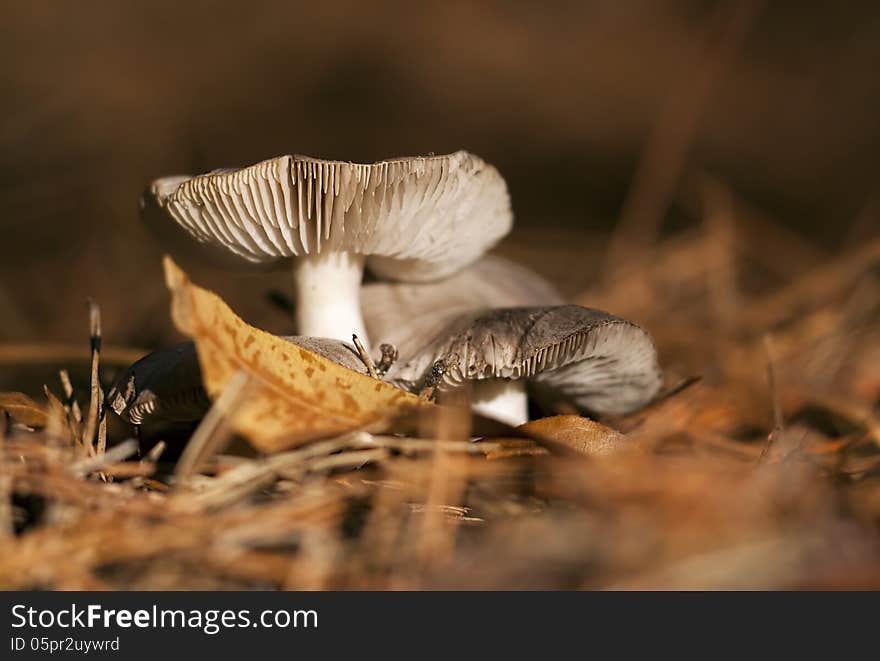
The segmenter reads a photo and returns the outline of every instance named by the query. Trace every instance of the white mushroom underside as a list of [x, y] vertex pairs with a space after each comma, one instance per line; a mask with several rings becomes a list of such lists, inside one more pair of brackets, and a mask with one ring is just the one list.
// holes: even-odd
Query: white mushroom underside
[[376, 343], [393, 343], [406, 359], [428, 344], [456, 318], [471, 312], [492, 308], [558, 305], [564, 302], [562, 295], [544, 278], [520, 265], [495, 255], [486, 255], [471, 265], [446, 279], [428, 283], [394, 283], [378, 281], [363, 285], [360, 294], [365, 322], [369, 333]]
[[549, 363], [559, 365], [561, 357], [554, 351], [548, 356], [535, 356], [525, 370], [533, 375], [532, 381], [560, 393], [578, 407], [605, 414], [620, 415], [640, 408], [648, 403], [658, 392], [662, 384], [662, 377], [657, 361], [656, 350], [649, 336], [639, 327], [628, 324], [609, 324], [599, 333], [595, 333], [580, 346], [574, 340], [573, 359], [567, 364], [549, 369], [541, 366]]
[[476, 383], [473, 390], [472, 409], [477, 413], [513, 426], [518, 426], [528, 422], [528, 399], [525, 383], [521, 381], [498, 379], [488, 379]]
[[506, 186], [496, 169], [465, 151], [444, 156], [402, 159], [367, 165], [319, 160], [306, 157], [282, 156], [239, 170], [224, 170], [191, 178], [171, 177], [153, 183], [153, 195], [170, 216], [199, 241], [224, 247], [250, 261], [267, 261], [279, 258], [345, 251], [371, 256], [370, 268], [386, 277], [406, 279], [432, 279], [447, 276], [483, 253], [510, 229], [512, 218]]

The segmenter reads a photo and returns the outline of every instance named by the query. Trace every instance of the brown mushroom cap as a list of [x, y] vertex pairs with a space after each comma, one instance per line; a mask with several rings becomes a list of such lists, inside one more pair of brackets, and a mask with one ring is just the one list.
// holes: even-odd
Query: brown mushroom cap
[[580, 409], [609, 414], [624, 414], [645, 405], [657, 394], [663, 382], [653, 341], [646, 331], [632, 323], [604, 312], [573, 305], [551, 307], [529, 307], [498, 309], [471, 312], [459, 316], [412, 354], [406, 355], [387, 373], [389, 379], [410, 390], [418, 389], [437, 360], [445, 360], [446, 370], [439, 387], [444, 390], [459, 387], [467, 382], [488, 379], [525, 379], [542, 390], [565, 398]]
[[[198, 421], [204, 416], [211, 404], [203, 386], [201, 371], [194, 342], [186, 342], [178, 345], [151, 353], [133, 364], [123, 372], [107, 396], [107, 402], [120, 417], [133, 424], [140, 424], [147, 420], [184, 423]], [[366, 368], [353, 347], [343, 342], [331, 339], [296, 336], [284, 336], [286, 340], [331, 360], [347, 368], [366, 374]]]

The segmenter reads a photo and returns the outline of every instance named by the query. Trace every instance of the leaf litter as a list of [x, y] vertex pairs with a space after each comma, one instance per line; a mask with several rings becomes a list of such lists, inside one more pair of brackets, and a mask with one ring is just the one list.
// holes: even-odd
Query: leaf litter
[[[15, 393], [0, 394], [0, 585], [8, 589], [243, 589], [594, 588], [634, 589], [880, 588], [880, 348], [876, 281], [880, 257], [876, 242], [797, 268], [782, 268], [759, 238], [735, 235], [728, 223], [709, 222], [700, 230], [658, 243], [640, 262], [584, 291], [576, 302], [611, 310], [643, 325], [656, 336], [670, 393], [639, 413], [595, 421], [560, 410], [519, 428], [470, 440], [472, 421], [459, 409], [435, 406], [377, 380], [292, 349], [240, 320], [214, 295], [194, 285], [171, 263], [165, 263], [175, 322], [195, 339], [215, 415], [194, 433], [176, 471], [163, 457], [164, 443], [147, 449], [124, 437], [98, 441], [102, 408], [89, 391], [90, 405], [82, 410], [66, 387], [58, 398], [47, 388], [47, 405]], [[429, 411], [431, 424], [403, 435], [395, 425], [396, 414]], [[246, 438], [258, 449], [256, 456], [227, 448], [233, 435]], [[752, 278], [762, 265], [778, 268], [774, 277]]]

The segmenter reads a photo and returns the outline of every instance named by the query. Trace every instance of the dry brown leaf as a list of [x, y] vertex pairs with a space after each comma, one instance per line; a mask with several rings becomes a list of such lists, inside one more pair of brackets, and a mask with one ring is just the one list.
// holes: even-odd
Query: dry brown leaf
[[249, 376], [248, 395], [236, 410], [232, 423], [235, 429], [262, 451], [277, 451], [312, 440], [356, 430], [385, 431], [393, 419], [434, 405], [387, 383], [365, 376], [245, 323], [215, 294], [193, 284], [182, 270], [167, 255], [164, 260], [166, 283], [172, 295], [172, 317], [177, 328], [196, 342], [205, 389], [212, 398], [218, 397], [236, 373], [243, 372]]
[[0, 392], [0, 410], [5, 411], [14, 419], [21, 423], [31, 427], [45, 427], [48, 421], [48, 414], [45, 408], [35, 402], [25, 394], [18, 392]]
[[559, 415], [531, 421], [517, 428], [518, 431], [550, 446], [555, 449], [564, 448], [572, 450], [580, 454], [592, 456], [603, 456], [608, 455], [624, 446], [626, 438], [623, 434], [590, 419], [575, 415]]

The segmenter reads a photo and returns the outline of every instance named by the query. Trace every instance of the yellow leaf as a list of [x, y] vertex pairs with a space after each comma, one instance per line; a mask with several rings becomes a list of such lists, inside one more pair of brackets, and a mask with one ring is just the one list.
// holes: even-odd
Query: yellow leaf
[[46, 409], [35, 402], [25, 394], [18, 392], [0, 392], [0, 410], [4, 411], [17, 421], [31, 427], [45, 427], [48, 421], [48, 415]]
[[218, 396], [237, 373], [243, 372], [249, 377], [245, 395], [235, 407], [232, 423], [236, 431], [245, 436], [260, 450], [277, 451], [312, 440], [359, 429], [384, 432], [392, 420], [434, 406], [414, 395], [389, 384], [358, 373], [264, 331], [252, 327], [241, 319], [215, 294], [193, 284], [182, 270], [166, 255], [164, 262], [166, 283], [172, 295], [172, 317], [177, 328], [195, 341], [206, 391], [213, 399]]
[[552, 448], [573, 450], [580, 454], [595, 456], [608, 455], [624, 446], [627, 440], [623, 434], [590, 419], [575, 415], [559, 415], [531, 421], [517, 428], [519, 432], [543, 442]]

